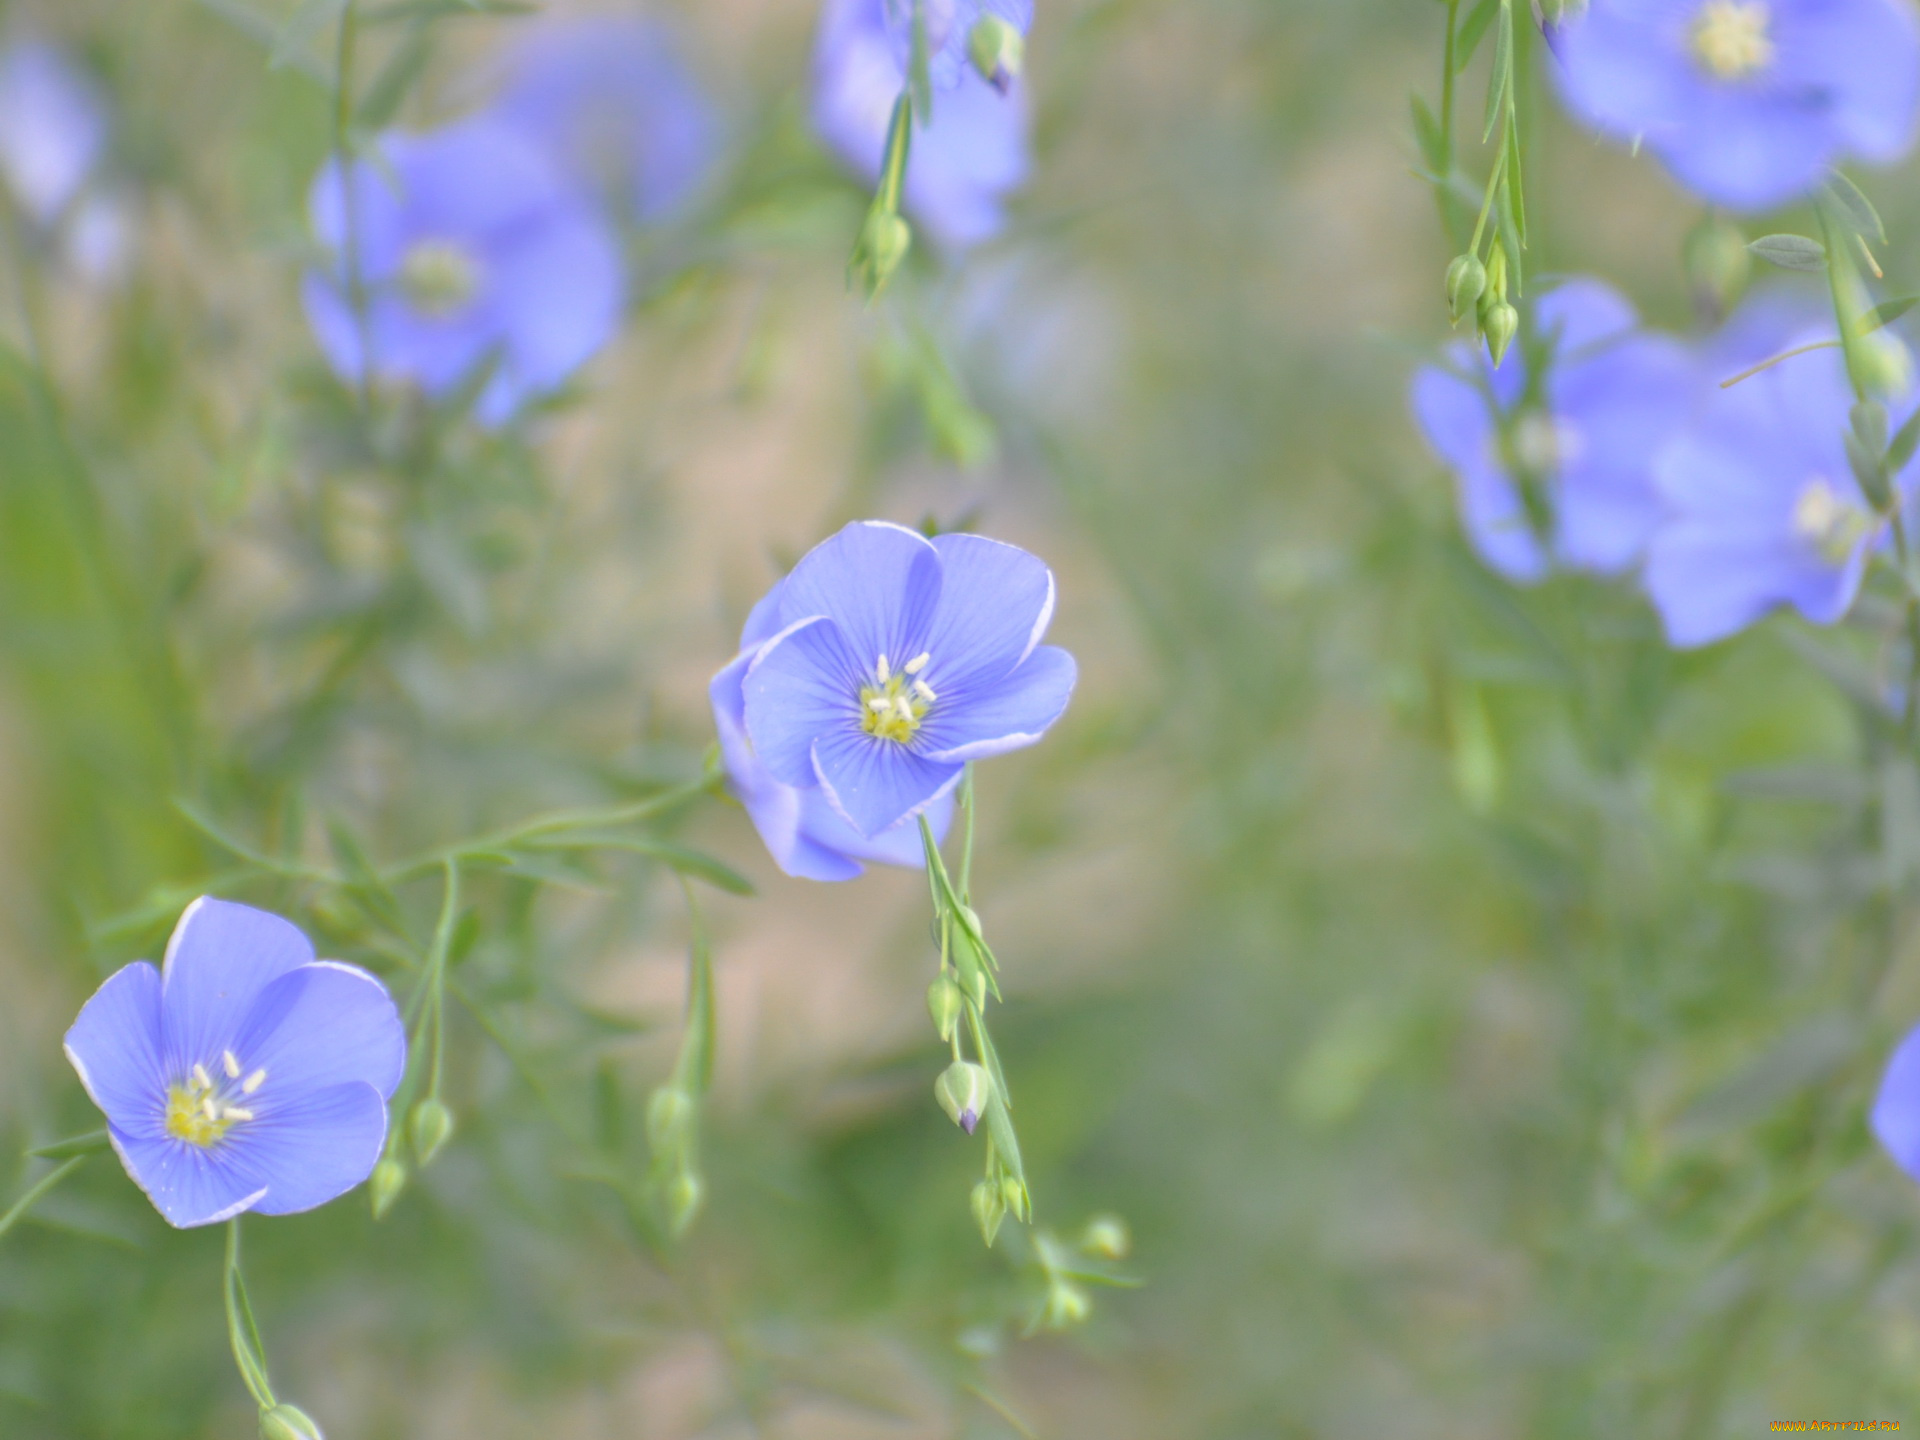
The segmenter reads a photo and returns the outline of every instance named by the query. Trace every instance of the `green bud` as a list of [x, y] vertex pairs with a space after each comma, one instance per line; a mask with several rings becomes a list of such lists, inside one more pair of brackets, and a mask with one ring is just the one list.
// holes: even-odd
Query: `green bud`
[[1519, 318], [1514, 306], [1503, 301], [1498, 301], [1484, 310], [1481, 326], [1491, 356], [1495, 365], [1499, 365], [1518, 330]]
[[899, 214], [875, 206], [866, 220], [854, 259], [854, 266], [865, 274], [869, 295], [877, 295], [886, 285], [911, 248], [913, 231]]
[[373, 1215], [376, 1220], [384, 1218], [405, 1188], [409, 1178], [407, 1168], [399, 1159], [389, 1157], [379, 1162], [372, 1172], [369, 1186]]
[[943, 973], [932, 982], [927, 993], [928, 1009], [940, 1039], [944, 1042], [950, 1041], [963, 1010], [965, 1001], [960, 989], [947, 974]]
[[967, 37], [969, 58], [977, 72], [1004, 96], [1021, 72], [1024, 58], [1024, 39], [1012, 25], [997, 15], [985, 14], [975, 24]]
[[324, 1440], [323, 1434], [316, 1422], [299, 1408], [288, 1404], [280, 1404], [261, 1412], [259, 1421], [261, 1440]]
[[1012, 1175], [1003, 1173], [999, 1183], [1003, 1202], [1008, 1212], [1023, 1221], [1030, 1222], [1032, 1213], [1030, 1195], [1024, 1183]]
[[1006, 1212], [1000, 1185], [990, 1180], [982, 1180], [973, 1187], [970, 1198], [970, 1204], [973, 1216], [987, 1246], [992, 1247]]
[[1475, 254], [1458, 255], [1449, 265], [1446, 276], [1446, 290], [1451, 316], [1456, 322], [1473, 308], [1486, 288], [1487, 276], [1485, 267]]
[[697, 1121], [697, 1106], [692, 1096], [677, 1086], [666, 1086], [654, 1091], [648, 1102], [646, 1122], [650, 1146], [656, 1155], [669, 1153], [681, 1148]]
[[1063, 1278], [1057, 1278], [1050, 1284], [1043, 1317], [1044, 1327], [1054, 1330], [1063, 1330], [1082, 1324], [1091, 1314], [1091, 1302], [1085, 1291], [1078, 1285]]
[[1903, 344], [1884, 332], [1878, 332], [1859, 338], [1856, 349], [1856, 361], [1859, 371], [1857, 380], [1870, 395], [1896, 397], [1906, 392], [1913, 385], [1914, 371], [1912, 357]]
[[676, 1172], [663, 1189], [661, 1200], [669, 1235], [676, 1240], [682, 1237], [691, 1226], [702, 1206], [704, 1199], [704, 1187], [700, 1178], [689, 1170], [681, 1169]]
[[1723, 220], [1705, 220], [1689, 234], [1684, 244], [1684, 260], [1686, 271], [1700, 309], [1715, 319], [1728, 313], [1744, 291], [1751, 275], [1752, 259], [1744, 232], [1737, 226]]
[[421, 1167], [429, 1165], [451, 1136], [454, 1126], [452, 1114], [446, 1105], [436, 1098], [428, 1098], [415, 1105], [409, 1118], [409, 1132], [414, 1152]]
[[936, 1082], [936, 1096], [941, 1106], [955, 1123], [970, 1135], [974, 1132], [991, 1093], [991, 1080], [985, 1068], [971, 1062], [956, 1061], [943, 1072]]
[[1106, 1214], [1095, 1217], [1088, 1222], [1080, 1241], [1080, 1248], [1087, 1254], [1111, 1261], [1125, 1260], [1131, 1249], [1131, 1236], [1125, 1221], [1117, 1215]]

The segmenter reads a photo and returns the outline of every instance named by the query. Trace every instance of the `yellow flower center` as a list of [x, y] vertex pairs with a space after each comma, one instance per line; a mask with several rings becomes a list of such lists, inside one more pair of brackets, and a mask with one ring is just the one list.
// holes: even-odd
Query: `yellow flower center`
[[450, 241], [426, 240], [412, 246], [402, 260], [399, 276], [401, 286], [410, 304], [429, 317], [446, 317], [461, 310], [472, 300], [479, 286], [480, 272], [478, 263], [466, 249]]
[[859, 694], [863, 731], [878, 738], [903, 743], [913, 738], [937, 697], [934, 691], [920, 676], [931, 656], [923, 653], [895, 672], [884, 654], [879, 657], [870, 683], [862, 688]]
[[165, 1129], [170, 1136], [207, 1149], [222, 1140], [234, 1125], [255, 1119], [254, 1112], [242, 1103], [258, 1090], [266, 1078], [265, 1070], [256, 1070], [242, 1080], [242, 1067], [233, 1052], [227, 1050], [221, 1058], [226, 1083], [217, 1082], [204, 1064], [195, 1064], [186, 1079], [169, 1087]]
[[1695, 56], [1711, 75], [1723, 81], [1739, 81], [1767, 67], [1774, 57], [1774, 46], [1769, 34], [1770, 12], [1765, 0], [1706, 0], [1693, 24], [1691, 40]]
[[1855, 546], [1870, 527], [1870, 519], [1864, 511], [1845, 497], [1825, 478], [1816, 475], [1802, 490], [1795, 502], [1792, 518], [1795, 533], [1813, 546], [1828, 563], [1841, 566], [1849, 559]]

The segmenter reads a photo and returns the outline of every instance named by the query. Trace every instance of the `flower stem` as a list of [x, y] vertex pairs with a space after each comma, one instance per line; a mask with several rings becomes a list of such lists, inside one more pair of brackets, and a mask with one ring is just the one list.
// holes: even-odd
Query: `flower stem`
[[89, 1153], [72, 1156], [51, 1170], [25, 1192], [4, 1215], [0, 1215], [0, 1237], [4, 1237], [42, 1199], [67, 1178], [89, 1158]]
[[269, 1378], [263, 1344], [247, 1291], [241, 1267], [241, 1219], [237, 1216], [228, 1222], [224, 1286], [225, 1307], [231, 1347], [242, 1380], [262, 1411], [272, 1410], [276, 1404]]

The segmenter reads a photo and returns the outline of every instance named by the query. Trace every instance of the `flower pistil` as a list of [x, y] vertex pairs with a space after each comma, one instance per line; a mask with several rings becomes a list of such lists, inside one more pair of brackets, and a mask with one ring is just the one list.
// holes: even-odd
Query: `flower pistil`
[[862, 687], [859, 696], [863, 731], [877, 738], [904, 743], [913, 738], [938, 695], [920, 675], [930, 661], [930, 654], [922, 653], [895, 672], [885, 654], [879, 655], [870, 684]]
[[223, 1079], [218, 1082], [205, 1064], [196, 1063], [185, 1079], [169, 1087], [165, 1130], [171, 1136], [206, 1149], [221, 1141], [235, 1124], [255, 1119], [254, 1112], [241, 1102], [251, 1097], [267, 1079], [265, 1069], [256, 1069], [242, 1080], [243, 1068], [231, 1049], [222, 1054]]
[[1774, 46], [1770, 33], [1771, 14], [1765, 0], [1706, 0], [1692, 25], [1691, 42], [1694, 54], [1704, 68], [1718, 80], [1733, 81], [1744, 79], [1769, 66], [1774, 56]]

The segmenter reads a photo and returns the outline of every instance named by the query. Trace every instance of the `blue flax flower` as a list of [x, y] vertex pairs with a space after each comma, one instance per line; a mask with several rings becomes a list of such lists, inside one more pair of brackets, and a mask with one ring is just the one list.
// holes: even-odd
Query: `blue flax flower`
[[873, 841], [948, 796], [968, 762], [1036, 743], [1065, 709], [1076, 679], [1076, 664], [1065, 650], [1039, 644], [1052, 615], [1055, 591], [1050, 569], [1019, 548], [970, 534], [928, 538], [896, 524], [855, 522], [808, 553], [763, 606], [749, 633], [772, 633], [752, 654], [741, 677], [743, 730], [754, 754], [775, 782], [814, 792], [860, 836]]
[[59, 254], [77, 274], [94, 282], [108, 282], [121, 271], [129, 247], [131, 223], [125, 198], [103, 179], [111, 128], [109, 106], [96, 84], [59, 49], [42, 41], [20, 41], [0, 54], [0, 172], [32, 227], [56, 242]]
[[[310, 197], [313, 229], [332, 254], [328, 268], [308, 274], [302, 295], [323, 351], [341, 376], [418, 384], [428, 395], [441, 396], [488, 365], [493, 368], [475, 408], [483, 424], [503, 424], [526, 400], [556, 388], [613, 336], [619, 322], [625, 290], [618, 245], [597, 209], [574, 189], [533, 143], [505, 124], [482, 117], [426, 134], [387, 136], [377, 157], [351, 164], [350, 198], [337, 163], [325, 167]], [[366, 304], [364, 320], [354, 312], [349, 266], [356, 261]], [[355, 234], [349, 247], [349, 208]]]
[[389, 1100], [404, 1071], [406, 1047], [401, 1021], [385, 988], [368, 972], [319, 959], [302, 931], [277, 916], [239, 904], [202, 897], [184, 912], [170, 940], [161, 971], [144, 961], [128, 965], [109, 978], [85, 1005], [66, 1037], [66, 1053], [91, 1097], [108, 1118], [109, 1136], [127, 1171], [171, 1224], [182, 1228], [215, 1223], [249, 1210], [272, 1215], [308, 1211], [367, 1179], [383, 1151]]
[[[904, 206], [909, 216], [944, 249], [957, 252], [992, 237], [1004, 227], [1006, 198], [1024, 182], [1029, 171], [1027, 98], [1023, 81], [1013, 80], [1004, 96], [969, 68], [935, 104], [931, 123], [913, 131], [904, 188]], [[906, 70], [888, 38], [882, 0], [827, 0], [815, 49], [813, 119], [817, 132], [851, 169], [871, 183], [878, 179], [893, 105], [906, 83]]]
[[1570, 110], [1605, 134], [1650, 148], [1685, 186], [1708, 200], [1738, 209], [1764, 210], [1794, 199], [1814, 188], [1829, 165], [1845, 155], [1882, 163], [1899, 159], [1911, 142], [1920, 87], [1920, 32], [1905, 0], [1593, 0], [1585, 15], [1567, 22], [1557, 34], [1559, 88]]
[[556, 162], [587, 187], [608, 197], [615, 211], [642, 223], [660, 221], [685, 204], [709, 175], [717, 156], [721, 128], [716, 111], [684, 60], [673, 32], [656, 21], [607, 16], [542, 24], [527, 31], [510, 56], [506, 82], [493, 112], [537, 141]]
[[[1449, 365], [1418, 370], [1412, 384], [1412, 409], [1429, 443], [1456, 475], [1463, 526], [1486, 564], [1516, 582], [1536, 582], [1555, 564], [1615, 574], [1636, 563], [1660, 515], [1650, 471], [1653, 454], [1684, 420], [1695, 382], [1692, 362], [1678, 341], [1640, 331], [1631, 305], [1607, 285], [1576, 278], [1547, 291], [1536, 306], [1535, 326], [1548, 361], [1542, 383], [1531, 386], [1523, 345], [1514, 346], [1496, 370], [1480, 347], [1450, 346]], [[1551, 517], [1544, 549], [1526, 510], [1519, 472], [1535, 480]]]
[[[1034, 11], [1033, 0], [882, 0], [887, 36], [898, 66], [904, 74], [911, 62], [915, 8], [921, 11], [925, 28], [930, 83], [938, 90], [949, 91], [959, 87], [966, 76], [976, 73], [968, 52], [974, 26], [987, 16], [997, 17], [1023, 37], [1030, 30]], [[937, 101], [934, 106], [936, 117], [940, 107]]]
[[1872, 513], [1852, 474], [1844, 444], [1854, 397], [1837, 347], [1797, 355], [1723, 390], [1715, 383], [1770, 355], [1832, 333], [1832, 324], [1795, 334], [1768, 317], [1741, 314], [1708, 353], [1713, 358], [1696, 414], [1657, 458], [1653, 469], [1665, 514], [1649, 546], [1644, 582], [1674, 646], [1698, 646], [1731, 636], [1779, 605], [1791, 605], [1813, 623], [1830, 624], [1844, 616], [1858, 592], [1870, 550], [1885, 537], [1885, 520]]
[[1893, 1160], [1913, 1178], [1920, 1181], [1920, 1027], [1908, 1033], [1896, 1048], [1889, 1062], [1870, 1115], [1871, 1130]]
[[[710, 682], [710, 695], [724, 763], [733, 795], [742, 803], [776, 863], [788, 875], [821, 881], [840, 881], [859, 877], [865, 861], [915, 868], [923, 863], [923, 847], [916, 821], [909, 816], [869, 839], [831, 807], [821, 787], [800, 788], [778, 781], [756, 755], [746, 734], [744, 677], [759, 649], [781, 629], [782, 583], [769, 592], [750, 613], [742, 634], [740, 654]], [[925, 811], [936, 840], [943, 839], [955, 808], [951, 794], [942, 794]]]

